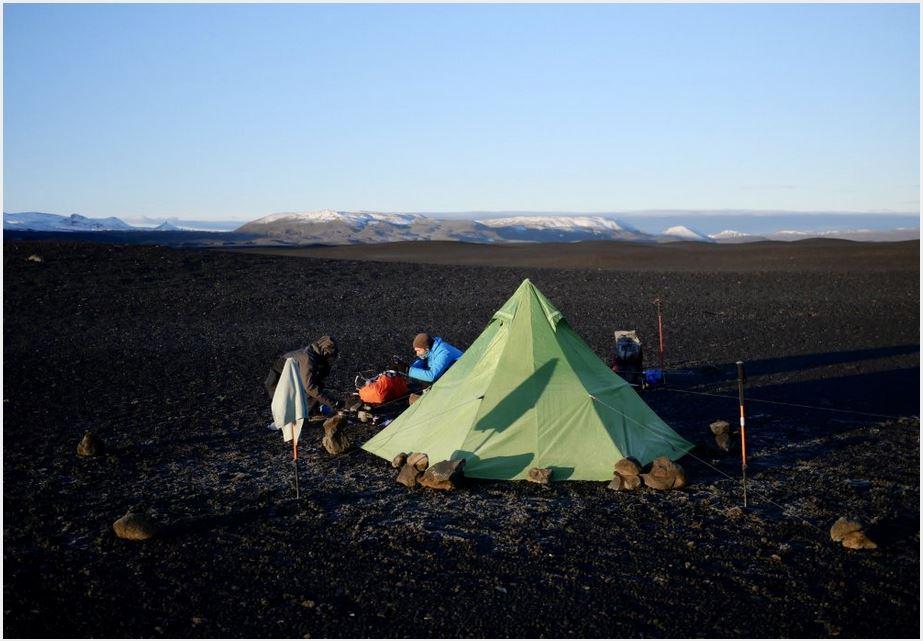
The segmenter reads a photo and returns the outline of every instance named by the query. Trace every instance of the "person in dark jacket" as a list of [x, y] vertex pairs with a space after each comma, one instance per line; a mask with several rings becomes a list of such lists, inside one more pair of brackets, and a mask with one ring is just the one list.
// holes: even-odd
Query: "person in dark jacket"
[[298, 365], [303, 387], [310, 398], [309, 411], [313, 413], [319, 411], [321, 405], [326, 405], [333, 409], [339, 409], [344, 404], [324, 390], [324, 386], [332, 365], [338, 354], [338, 347], [335, 339], [329, 336], [323, 336], [304, 348], [287, 352], [275, 359], [264, 383], [268, 396], [272, 399], [281, 376], [287, 358], [293, 358]]

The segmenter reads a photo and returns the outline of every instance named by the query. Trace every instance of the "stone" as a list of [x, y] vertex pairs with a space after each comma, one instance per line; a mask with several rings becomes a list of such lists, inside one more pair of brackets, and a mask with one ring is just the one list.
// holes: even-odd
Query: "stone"
[[634, 490], [642, 486], [642, 478], [638, 475], [632, 476], [624, 476], [620, 474], [615, 474], [612, 482], [611, 482], [609, 487], [613, 489], [624, 490]]
[[637, 475], [627, 476], [623, 476], [619, 474], [615, 474], [613, 480], [609, 483], [608, 488], [610, 489], [622, 491], [623, 490], [627, 491], [634, 490], [641, 486], [641, 477]]
[[718, 448], [719, 449], [727, 453], [730, 449], [730, 434], [726, 433], [720, 433], [715, 435], [715, 441]]
[[408, 405], [412, 405], [421, 398], [422, 395], [414, 393], [411, 393], [408, 398]]
[[94, 433], [87, 431], [77, 446], [77, 455], [83, 457], [98, 456], [103, 454], [104, 450], [104, 444]]
[[429, 465], [428, 456], [424, 453], [415, 452], [409, 455], [406, 462], [409, 465], [413, 466], [420, 471], [424, 471]]
[[862, 528], [861, 524], [855, 521], [850, 520], [844, 517], [840, 517], [831, 527], [830, 532], [830, 536], [833, 541], [838, 542], [842, 541], [847, 535], [853, 532], [860, 531]]
[[549, 468], [531, 468], [528, 473], [528, 481], [545, 485], [549, 484], [553, 474], [553, 470]]
[[464, 459], [442, 461], [427, 468], [419, 480], [420, 484], [427, 488], [445, 490], [452, 490], [457, 488], [463, 478], [463, 470], [465, 463]]
[[858, 530], [848, 533], [843, 537], [841, 542], [843, 546], [848, 549], [876, 549], [878, 545], [869, 539], [863, 531]]
[[35, 254], [33, 254], [29, 256], [27, 260], [33, 262], [41, 263], [43, 262], [43, 258], [39, 255]]
[[623, 458], [616, 463], [614, 467], [614, 471], [621, 476], [637, 476], [642, 472], [641, 467], [636, 460], [629, 458]]
[[681, 466], [671, 460], [667, 457], [657, 457], [652, 463], [651, 471], [640, 475], [646, 486], [659, 490], [679, 489], [686, 485], [686, 480], [685, 473]]
[[419, 478], [423, 473], [413, 466], [414, 465], [404, 464], [400, 470], [396, 479], [397, 482], [409, 488], [414, 488], [418, 484]]
[[113, 529], [117, 537], [124, 539], [137, 541], [150, 539], [156, 536], [160, 530], [160, 526], [146, 515], [141, 513], [128, 512], [122, 517], [113, 523]]
[[328, 453], [334, 455], [338, 455], [347, 451], [351, 445], [347, 436], [344, 428], [347, 422], [347, 417], [343, 415], [337, 415], [327, 419], [324, 423], [324, 428], [325, 434], [322, 440], [322, 444]]
[[406, 464], [408, 458], [406, 453], [401, 452], [395, 456], [391, 463], [392, 467], [396, 469], [400, 469], [404, 465]]
[[729, 434], [730, 430], [730, 425], [728, 421], [722, 420], [718, 420], [711, 423], [709, 427], [713, 435], [717, 436], [723, 434]]

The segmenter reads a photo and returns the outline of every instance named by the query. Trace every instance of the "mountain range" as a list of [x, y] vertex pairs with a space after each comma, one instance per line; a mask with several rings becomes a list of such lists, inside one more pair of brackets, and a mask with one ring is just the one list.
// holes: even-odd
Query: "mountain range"
[[[780, 229], [762, 234], [730, 229], [708, 234], [685, 224], [671, 224], [658, 232], [642, 231], [636, 225], [608, 215], [488, 214], [463, 218], [457, 216], [411, 213], [356, 212], [325, 209], [318, 211], [274, 213], [233, 228], [234, 223], [170, 219], [142, 219], [144, 226], [133, 226], [116, 217], [92, 218], [76, 214], [68, 216], [37, 212], [3, 213], [3, 230], [58, 232], [122, 231], [129, 232], [233, 231], [248, 238], [241, 243], [280, 245], [380, 243], [415, 240], [445, 240], [480, 243], [539, 242], [572, 242], [588, 240], [604, 240], [661, 243], [687, 241], [709, 243], [739, 243], [772, 240], [790, 241], [816, 237], [871, 241], [891, 241], [919, 239], [919, 227], [863, 228], [804, 230], [807, 215], [799, 219], [776, 217], [776, 225], [798, 222], [801, 229]], [[741, 216], [721, 219], [713, 215], [712, 219], [740, 222], [747, 219]], [[856, 222], [842, 214], [834, 219], [838, 222]], [[658, 218], [643, 219], [648, 229]], [[678, 223], [676, 215], [658, 220]], [[831, 217], [818, 216], [814, 222], [828, 222]], [[912, 217], [893, 217], [912, 225]], [[769, 220], [761, 221], [764, 228], [770, 224]]]

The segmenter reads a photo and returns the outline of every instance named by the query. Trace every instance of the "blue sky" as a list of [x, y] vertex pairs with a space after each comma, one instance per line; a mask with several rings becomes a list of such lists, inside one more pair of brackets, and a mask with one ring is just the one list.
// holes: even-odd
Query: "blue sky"
[[168, 216], [249, 219], [272, 212], [325, 208], [431, 212], [504, 210], [614, 212], [656, 209], [919, 212], [919, 6], [908, 5], [3, 5], [4, 11], [4, 211], [78, 212], [93, 216]]

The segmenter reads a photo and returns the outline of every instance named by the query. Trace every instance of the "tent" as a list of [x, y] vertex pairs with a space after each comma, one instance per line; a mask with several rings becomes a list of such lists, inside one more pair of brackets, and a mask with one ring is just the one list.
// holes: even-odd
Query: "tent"
[[365, 450], [389, 460], [402, 452], [427, 452], [430, 461], [466, 458], [465, 476], [493, 479], [525, 479], [532, 467], [552, 468], [554, 480], [612, 480], [614, 463], [625, 457], [634, 457], [644, 465], [660, 455], [676, 460], [693, 447], [678, 435], [649, 408], [628, 383], [610, 370], [592, 351], [545, 296], [527, 279], [494, 315], [484, 331], [457, 362], [425, 394], [384, 429], [362, 446]]

